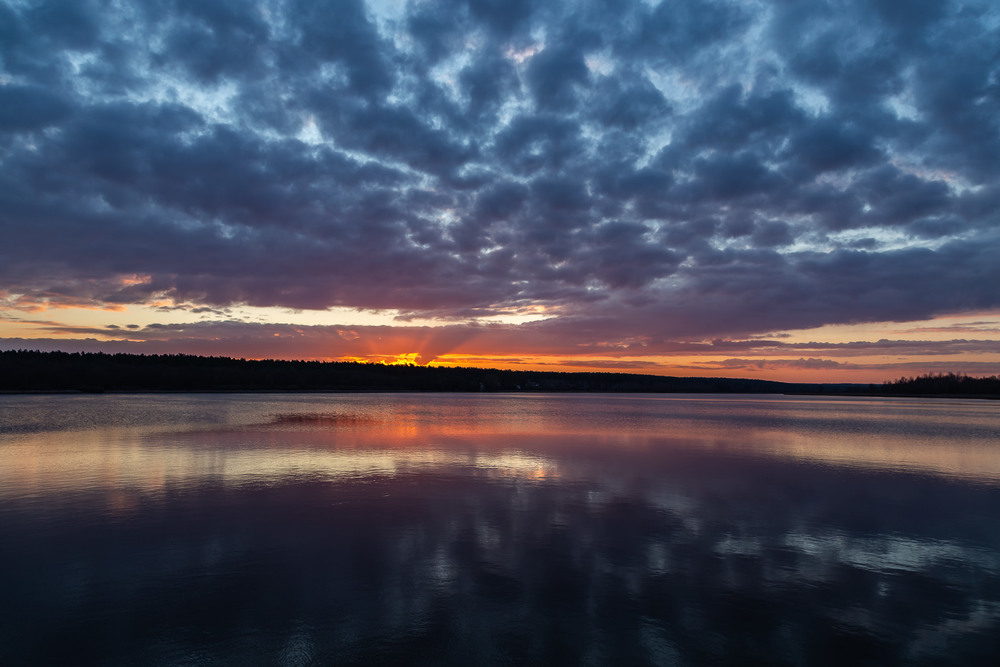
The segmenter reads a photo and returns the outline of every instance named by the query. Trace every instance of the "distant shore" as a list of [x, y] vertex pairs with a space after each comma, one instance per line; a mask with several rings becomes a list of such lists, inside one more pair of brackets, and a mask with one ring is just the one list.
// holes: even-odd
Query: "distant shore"
[[[425, 394], [440, 393], [483, 393], [457, 390], [372, 389], [170, 389], [155, 389], [101, 390], [93, 391], [73, 389], [34, 389], [30, 390], [0, 390], [0, 396], [85, 396], [102, 395], [121, 396], [154, 394], [167, 395], [190, 394], [220, 395], [225, 394], [314, 394], [318, 395], [400, 393]], [[748, 395], [829, 398], [895, 398], [1000, 400], [1000, 395], [960, 394], [895, 394], [864, 392], [815, 393], [807, 392], [754, 392]], [[500, 394], [516, 393], [525, 394], [596, 393], [645, 393], [661, 395], [703, 395], [708, 396], [741, 395], [743, 392], [678, 392], [669, 391], [647, 392], [628, 392], [569, 390], [517, 390], [509, 392], [505, 391], [489, 392]]]
[[616, 393], [763, 394], [830, 396], [921, 396], [931, 398], [1000, 398], [1000, 378], [972, 378], [955, 374], [923, 376], [879, 384], [835, 383], [792, 383], [742, 378], [678, 377], [626, 373], [537, 371], [341, 362], [254, 360], [188, 355], [152, 355], [19, 351], [0, 351], [0, 394], [188, 393], [255, 393], [278, 392], [326, 393], [357, 392], [497, 392], [550, 393], [561, 392]]

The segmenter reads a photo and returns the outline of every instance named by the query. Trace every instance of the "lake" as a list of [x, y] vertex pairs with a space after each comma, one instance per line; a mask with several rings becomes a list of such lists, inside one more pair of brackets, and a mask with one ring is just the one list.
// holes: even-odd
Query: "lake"
[[673, 664], [1000, 664], [1000, 403], [994, 401], [710, 395], [394, 394], [0, 395], [0, 665]]

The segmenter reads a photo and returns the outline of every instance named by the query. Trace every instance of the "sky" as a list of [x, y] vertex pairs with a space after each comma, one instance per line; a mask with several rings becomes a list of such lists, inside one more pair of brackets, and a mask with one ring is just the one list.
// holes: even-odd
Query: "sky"
[[994, 0], [732, 1], [336, 0], [0, 0], [0, 349], [167, 353], [740, 377], [798, 381], [875, 382], [932, 372], [1000, 374], [1000, 7]]

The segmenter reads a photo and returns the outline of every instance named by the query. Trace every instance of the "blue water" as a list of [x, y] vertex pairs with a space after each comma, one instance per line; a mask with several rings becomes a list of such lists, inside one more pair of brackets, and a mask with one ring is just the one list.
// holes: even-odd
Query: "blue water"
[[651, 664], [997, 664], [1000, 653], [1000, 402], [967, 400], [839, 399], [732, 396], [346, 394], [254, 395], [0, 396], [0, 665]]

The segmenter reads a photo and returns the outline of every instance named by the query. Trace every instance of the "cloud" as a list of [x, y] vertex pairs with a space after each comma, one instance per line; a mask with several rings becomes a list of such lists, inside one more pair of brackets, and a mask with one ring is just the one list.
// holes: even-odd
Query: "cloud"
[[712, 364], [717, 367], [729, 369], [743, 369], [750, 368], [761, 369], [790, 368], [814, 370], [819, 369], [835, 369], [841, 366], [841, 362], [830, 360], [814, 358], [800, 358], [796, 360], [774, 359], [759, 359], [755, 360], [732, 358]]
[[740, 2], [580, 3], [476, 0], [410, 3], [388, 12], [360, 1], [325, 3], [272, 0], [260, 4], [203, 0], [155, 3], [113, 12], [92, 2], [0, 2], [0, 287], [18, 303], [106, 307], [159, 302], [218, 309], [241, 304], [311, 309], [343, 306], [451, 320], [537, 305], [558, 320], [524, 329], [554, 351], [590, 332], [597, 342], [741, 336], [834, 323], [907, 320], [1000, 307], [999, 232], [1000, 64], [989, 2], [778, 3], [761, 9]]
[[55, 125], [70, 114], [72, 106], [70, 102], [57, 91], [50, 90], [41, 86], [8, 84], [0, 87], [0, 132], [10, 133], [37, 130]]
[[[776, 338], [752, 339], [677, 339], [653, 329], [636, 334], [633, 327], [624, 330], [615, 319], [569, 321], [559, 317], [522, 324], [456, 322], [441, 326], [414, 325], [403, 322], [396, 325], [304, 325], [284, 323], [264, 323], [221, 318], [167, 324], [84, 326], [24, 317], [14, 321], [61, 342], [64, 349], [77, 349], [75, 339], [99, 340], [105, 351], [134, 351], [307, 359], [359, 358], [381, 360], [414, 354], [419, 363], [429, 363], [450, 354], [465, 359], [489, 357], [494, 364], [508, 365], [520, 357], [538, 365], [543, 358], [553, 358], [551, 363], [592, 368], [645, 368], [652, 371], [675, 366], [674, 358], [698, 360], [696, 367], [759, 370], [780, 368], [809, 369], [875, 368], [870, 359], [886, 359], [885, 369], [915, 359], [950, 360], [955, 364], [965, 364], [970, 360], [986, 360], [1000, 356], [1000, 340], [985, 338], [957, 338], [946, 340], [917, 340], [887, 339], [833, 343], [821, 341], [793, 342]], [[3, 348], [35, 347], [31, 340], [16, 341], [2, 340]], [[81, 349], [92, 350], [94, 343]]]

